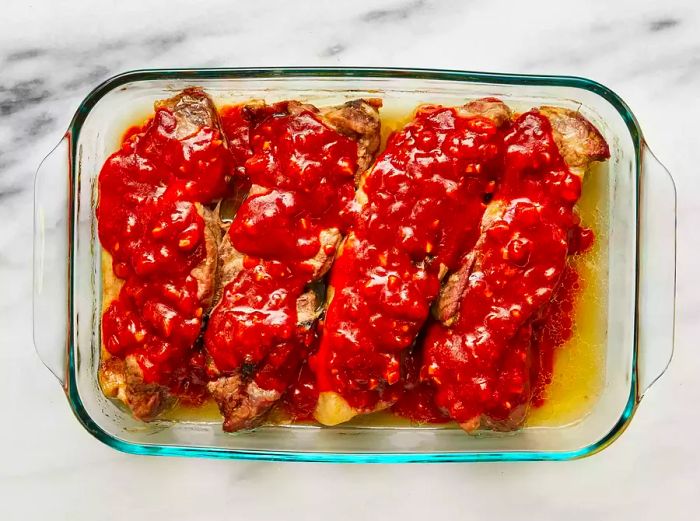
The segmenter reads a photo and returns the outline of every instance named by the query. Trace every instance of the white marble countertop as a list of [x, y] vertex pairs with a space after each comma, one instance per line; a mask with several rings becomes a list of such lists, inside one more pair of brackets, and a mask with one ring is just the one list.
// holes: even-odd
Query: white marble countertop
[[[547, 2], [383, 0], [342, 2], [227, 1], [204, 2], [106, 0], [102, 2], [37, 0], [30, 2], [10, 2], [3, 7], [0, 30], [0, 394], [6, 402], [0, 430], [0, 518], [5, 519], [190, 519], [306, 519], [326, 514], [331, 519], [372, 517], [453, 519], [473, 514], [498, 518], [538, 513], [541, 519], [690, 519], [697, 508], [700, 474], [698, 403], [700, 399], [700, 316], [697, 225], [700, 212], [700, 176], [693, 156], [700, 146], [700, 4], [691, 0], [568, 2], [553, 0]], [[97, 442], [75, 420], [59, 386], [34, 353], [31, 334], [32, 176], [41, 159], [60, 138], [80, 100], [101, 80], [128, 69], [155, 67], [264, 66], [272, 65], [336, 65], [403, 66], [532, 73], [569, 74], [589, 77], [610, 86], [631, 105], [654, 151], [675, 176], [679, 192], [678, 307], [675, 357], [667, 373], [647, 395], [628, 431], [604, 453], [580, 461], [561, 463], [370, 466], [270, 463], [141, 457], [119, 453]]]

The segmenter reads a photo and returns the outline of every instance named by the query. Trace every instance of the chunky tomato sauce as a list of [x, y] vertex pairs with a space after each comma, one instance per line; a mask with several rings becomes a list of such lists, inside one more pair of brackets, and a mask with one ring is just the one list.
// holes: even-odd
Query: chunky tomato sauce
[[[424, 346], [423, 376], [436, 386], [436, 403], [459, 423], [471, 422], [483, 415], [495, 421], [506, 421], [528, 402], [532, 389], [530, 370], [532, 359], [532, 319], [551, 298], [565, 271], [567, 253], [591, 243], [592, 233], [578, 230], [578, 219], [572, 209], [581, 194], [581, 179], [567, 168], [554, 141], [549, 120], [534, 111], [519, 116], [506, 138], [504, 174], [497, 196], [491, 204], [494, 216], [475, 248], [476, 261], [463, 296], [457, 322], [449, 328], [434, 323], [428, 330]], [[550, 366], [548, 350], [543, 365]]]
[[[351, 214], [357, 165], [357, 143], [328, 127], [308, 110], [289, 112], [287, 104], [278, 104], [254, 112], [250, 136], [251, 153], [245, 163], [244, 172], [253, 189], [240, 207], [230, 227], [229, 238], [236, 250], [245, 256], [242, 270], [224, 290], [221, 302], [211, 315], [205, 338], [206, 346], [219, 371], [226, 372], [252, 367], [258, 387], [283, 392], [295, 378], [315, 336], [310, 323], [300, 323], [296, 303], [308, 284], [316, 278], [322, 258], [334, 255], [340, 233], [344, 231]], [[327, 230], [334, 230], [331, 241]], [[224, 111], [224, 129], [227, 116]]]
[[183, 365], [190, 366], [193, 375], [199, 362], [188, 357], [200, 332], [203, 316], [202, 304], [198, 295], [198, 283], [190, 272], [205, 259], [204, 222], [198, 205], [222, 197], [228, 190], [231, 167], [231, 158], [218, 129], [203, 126], [189, 136], [177, 139], [177, 119], [169, 109], [159, 108], [151, 120], [139, 127], [132, 127], [125, 135], [120, 149], [107, 160], [99, 175], [98, 233], [102, 245], [112, 256], [114, 274], [125, 281], [118, 297], [110, 305], [103, 315], [102, 328], [105, 348], [114, 356], [135, 355], [143, 372], [144, 380], [174, 387], [187, 394], [195, 385], [182, 376]]
[[[206, 382], [222, 374], [240, 372], [263, 388], [283, 394], [282, 405], [296, 421], [311, 419], [320, 391], [337, 391], [359, 412], [371, 411], [381, 403], [393, 403], [393, 412], [417, 422], [469, 422], [478, 416], [504, 422], [527, 402], [540, 406], [551, 378], [554, 352], [571, 337], [573, 308], [579, 285], [577, 274], [567, 263], [567, 256], [588, 250], [595, 238], [572, 210], [581, 193], [581, 179], [567, 168], [555, 144], [548, 119], [532, 110], [500, 129], [488, 118], [462, 115], [454, 108], [424, 106], [404, 129], [393, 134], [356, 195], [357, 143], [325, 125], [314, 112], [284, 102], [274, 105], [227, 106], [220, 111], [221, 129], [202, 127], [189, 136], [176, 138], [178, 120], [170, 110], [161, 107], [146, 123], [132, 127], [124, 134], [121, 148], [107, 160], [99, 176], [98, 234], [103, 247], [112, 255], [114, 275], [125, 281], [118, 296], [103, 313], [102, 328], [105, 348], [116, 357], [135, 356], [147, 382], [164, 385], [187, 403], [199, 404], [207, 397]], [[237, 211], [226, 237], [241, 256], [242, 269], [226, 287], [202, 334], [206, 312], [193, 271], [207, 256], [202, 205], [212, 206], [223, 198]], [[427, 318], [446, 271], [454, 271], [470, 259], [474, 262], [456, 320], [449, 328]], [[316, 311], [298, 307], [311, 282], [318, 281], [344, 235], [348, 236], [327, 280], [330, 303], [318, 335], [315, 328]]]
[[380, 401], [399, 391], [401, 353], [411, 345], [428, 315], [431, 303], [439, 291], [441, 272], [455, 266], [462, 254], [469, 250], [477, 238], [485, 198], [492, 190], [501, 165], [501, 144], [503, 139], [495, 125], [487, 118], [461, 116], [454, 108], [424, 107], [411, 123], [389, 139], [386, 149], [376, 162], [363, 187], [366, 200], [356, 217], [350, 236], [331, 270], [329, 286], [334, 292], [327, 312], [318, 353], [311, 362], [321, 391], [337, 391], [357, 410], [371, 410]]
[[[572, 338], [574, 324], [573, 320], [575, 303], [581, 288], [578, 272], [568, 262], [551, 300], [538, 314], [532, 323], [530, 380], [531, 384], [531, 395], [530, 404], [535, 407], [540, 407], [545, 403], [547, 386], [551, 383], [556, 351]], [[418, 423], [443, 423], [450, 420], [449, 416], [435, 404], [436, 384], [429, 378], [421, 378], [420, 373], [423, 343], [420, 339], [417, 346], [406, 356], [404, 386], [397, 403], [392, 406], [392, 413]], [[586, 249], [571, 250], [572, 254], [584, 253], [592, 243], [593, 235], [589, 229], [581, 229], [587, 240]]]

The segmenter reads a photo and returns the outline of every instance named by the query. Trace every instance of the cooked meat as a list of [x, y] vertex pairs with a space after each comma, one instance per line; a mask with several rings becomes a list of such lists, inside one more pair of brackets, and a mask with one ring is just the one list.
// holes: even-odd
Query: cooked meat
[[224, 287], [234, 280], [243, 268], [243, 263], [244, 255], [237, 251], [233, 246], [227, 232], [229, 227], [222, 227], [223, 237], [220, 242], [218, 252], [218, 271], [216, 281], [216, 286], [213, 300], [214, 306], [220, 302], [221, 297]]
[[263, 390], [253, 381], [245, 382], [245, 379], [239, 374], [231, 376], [223, 377], [209, 383], [208, 387], [212, 396], [218, 404], [224, 418], [223, 429], [227, 432], [232, 432], [240, 430], [251, 429], [257, 426], [265, 413], [278, 401], [281, 395], [277, 391]]
[[[317, 388], [306, 400], [304, 411], [312, 410], [319, 389], [314, 416], [322, 424], [333, 425], [395, 404], [406, 369], [404, 352], [422, 353], [415, 340], [431, 309], [436, 320], [427, 329], [422, 370], [416, 363], [415, 386], [428, 386], [441, 415], [449, 415], [465, 430], [515, 430], [526, 420], [531, 392], [529, 378], [533, 323], [557, 286], [573, 232], [570, 218], [586, 168], [610, 155], [604, 137], [585, 117], [574, 111], [546, 105], [516, 117], [500, 99], [484, 98], [453, 108], [428, 105], [418, 109], [413, 122], [390, 136], [385, 153], [373, 164], [381, 138], [378, 99], [356, 100], [323, 109], [293, 100], [270, 105], [255, 100], [220, 117], [210, 97], [199, 88], [190, 88], [155, 104], [156, 116], [105, 163], [110, 189], [99, 194], [122, 194], [127, 209], [97, 210], [103, 253], [103, 346], [98, 378], [105, 395], [123, 402], [137, 419], [152, 420], [179, 398], [193, 396], [187, 375], [192, 362], [201, 393], [208, 390], [222, 412], [225, 432], [257, 427], [298, 377], [303, 363]], [[538, 174], [557, 183], [538, 194]], [[326, 309], [323, 333], [316, 335], [317, 320]], [[204, 341], [206, 359], [191, 350]], [[224, 147], [224, 157], [207, 149]], [[533, 276], [538, 285], [522, 290]], [[327, 292], [321, 289], [330, 270]]]
[[573, 171], [577, 169], [587, 169], [592, 162], [606, 160], [610, 155], [608, 145], [598, 129], [579, 112], [559, 107], [543, 106], [537, 110], [542, 114], [547, 117], [551, 124], [554, 138], [561, 155], [569, 168]]
[[497, 127], [501, 127], [510, 121], [512, 113], [508, 106], [499, 99], [495, 98], [481, 98], [469, 102], [463, 106], [458, 108], [459, 115], [468, 116], [478, 116], [487, 118], [493, 121]]
[[[102, 352], [102, 361], [99, 371], [99, 380], [104, 393], [110, 397], [119, 399], [130, 407], [134, 416], [145, 421], [155, 418], [167, 404], [173, 403], [174, 398], [169, 396], [168, 387], [152, 384], [144, 384], [141, 370], [133, 357], [127, 357], [126, 362], [122, 359], [112, 356], [103, 347]], [[212, 211], [197, 203], [197, 209], [205, 220], [205, 242], [206, 254], [202, 262], [192, 270], [191, 275], [196, 279], [198, 286], [197, 294], [205, 311], [212, 306], [213, 293], [216, 285], [216, 273], [218, 262], [217, 250], [221, 235], [216, 217]], [[107, 309], [109, 305], [119, 294], [123, 281], [114, 276], [111, 266], [111, 259], [108, 253], [104, 253], [107, 262], [103, 266], [103, 308]], [[130, 375], [125, 371], [132, 370]]]
[[381, 99], [351, 100], [343, 105], [319, 110], [321, 119], [338, 132], [351, 138], [357, 142], [358, 146], [357, 175], [359, 181], [359, 176], [369, 168], [379, 148], [381, 135], [380, 130], [381, 124], [379, 118], [378, 110], [382, 104]]
[[[418, 108], [416, 119], [390, 139], [387, 149], [360, 182], [356, 203], [369, 211], [361, 213], [360, 232], [351, 231], [340, 249], [331, 275], [327, 306], [328, 311], [318, 356], [322, 373], [347, 374], [345, 383], [325, 375], [323, 380], [337, 380], [334, 390], [321, 390], [314, 415], [316, 420], [326, 425], [337, 425], [356, 415], [386, 408], [397, 399], [395, 389], [399, 373], [396, 341], [407, 347], [412, 343], [425, 318], [421, 308], [429, 306], [433, 298], [430, 294], [433, 283], [437, 285], [460, 248], [469, 248], [455, 243], [460, 237], [467, 241], [461, 230], [448, 230], [451, 224], [463, 221], [466, 229], [471, 221], [476, 231], [483, 208], [481, 191], [489, 188], [488, 176], [494, 166], [489, 158], [498, 141], [494, 137], [510, 119], [510, 111], [504, 103], [493, 97], [473, 101], [453, 109], [431, 106]], [[412, 209], [393, 230], [395, 244], [382, 245], [377, 232], [366, 233], [362, 229], [386, 218], [375, 210], [384, 206], [383, 200], [392, 200], [393, 207], [383, 209], [391, 215], [403, 207]], [[388, 322], [377, 325], [373, 319], [364, 325], [370, 312], [366, 302], [366, 288], [385, 287], [375, 316]], [[429, 213], [427, 209], [457, 199], [452, 208], [457, 214], [436, 217], [426, 230], [420, 216]], [[360, 273], [359, 264], [377, 251], [381, 251], [376, 260], [376, 269], [370, 273]], [[421, 252], [415, 251], [414, 238], [418, 234], [435, 238], [435, 243], [428, 241]], [[394, 345], [382, 352], [377, 337], [383, 334], [391, 336], [391, 330], [398, 330], [392, 339], [382, 341]], [[373, 189], [379, 192], [372, 201], [364, 188], [375, 178], [381, 178]], [[334, 344], [341, 345], [352, 353], [342, 363]], [[357, 332], [365, 328], [376, 331], [371, 337], [360, 339]], [[355, 395], [353, 405], [341, 391], [342, 385]], [[362, 280], [362, 288], [347, 288], [355, 279]], [[425, 199], [412, 197], [421, 190], [430, 190]], [[415, 302], [411, 311], [400, 310], [409, 301]], [[342, 287], [337, 289], [333, 287], [336, 272]], [[341, 303], [337, 304], [335, 296], [341, 288]], [[402, 289], [392, 296], [392, 285]], [[325, 366], [336, 362], [334, 369]]]
[[219, 128], [220, 124], [217, 110], [211, 98], [200, 88], [193, 87], [185, 89], [173, 97], [155, 102], [154, 106], [156, 110], [163, 108], [168, 110], [175, 116], [176, 122], [174, 133], [176, 139], [181, 140], [191, 136], [204, 127]]
[[468, 284], [469, 276], [472, 270], [472, 266], [474, 261], [474, 255], [470, 253], [465, 257], [465, 261], [456, 272], [450, 274], [442, 288], [433, 308], [433, 314], [436, 319], [448, 326], [454, 322], [461, 303], [462, 296]]
[[[252, 376], [244, 370], [244, 366], [220, 367], [213, 363], [222, 376], [209, 384], [209, 389], [224, 416], [224, 430], [229, 431], [251, 428], [259, 424], [274, 403], [278, 401], [282, 393], [280, 389], [271, 390], [268, 383], [273, 380], [278, 387], [287, 387], [298, 372], [305, 355], [304, 341], [294, 348], [285, 340], [283, 349], [276, 347], [274, 339], [268, 353], [247, 362], [246, 368], [253, 367]], [[377, 100], [355, 100], [340, 106], [322, 109], [292, 101], [269, 107], [257, 105], [249, 110], [253, 125], [252, 136], [258, 128], [267, 125], [269, 114], [288, 115], [303, 121], [304, 114], [310, 113], [334, 131], [354, 141], [357, 145], [356, 180], [371, 162], [379, 146], [380, 124], [377, 110], [380, 104]], [[217, 338], [222, 339], [234, 333], [225, 329], [242, 320], [241, 315], [263, 314], [263, 310], [237, 298], [235, 308], [229, 312], [225, 290], [220, 289], [205, 340], [214, 360], [218, 357], [211, 347]], [[314, 256], [298, 261], [300, 267], [291, 270], [302, 270], [307, 284], [322, 278], [329, 269], [342, 236], [339, 226], [328, 226], [319, 230], [317, 235], [319, 246]], [[220, 249], [221, 276], [220, 281], [221, 287], [233, 288], [247, 277], [246, 269], [262, 269], [243, 266], [246, 256], [235, 248], [229, 231], [223, 240]], [[298, 332], [306, 337], [310, 334], [321, 311], [318, 294], [314, 291], [300, 291], [290, 288], [283, 293], [297, 295], [295, 310], [284, 313], [295, 312]], [[240, 216], [255, 199], [280, 189], [277, 185], [263, 186], [256, 184], [254, 179], [247, 199], [243, 204], [232, 226], [240, 226]], [[324, 188], [320, 186], [304, 186], [299, 188], [308, 194]], [[289, 181], [282, 179], [277, 183], [286, 191]], [[275, 309], [277, 305], [268, 300], [263, 306]], [[263, 257], [266, 261], [275, 262], [275, 254], [270, 252], [271, 258]], [[267, 388], [261, 385], [262, 378], [267, 382]], [[281, 170], [275, 174], [280, 177], [285, 171]], [[330, 216], [334, 222], [338, 220], [338, 216]], [[280, 160], [273, 155], [271, 161]], [[267, 273], [263, 277], [272, 276]]]
[[108, 397], [118, 399], [128, 406], [134, 417], [146, 421], [154, 419], [172, 400], [166, 387], [156, 384], [146, 384], [143, 380], [143, 373], [137, 361], [131, 356], [122, 359], [108, 356], [100, 363], [99, 381], [104, 394]]
[[[520, 116], [506, 138], [507, 154], [503, 182], [483, 217], [480, 238], [459, 269], [451, 275], [436, 307], [436, 316], [444, 325], [433, 324], [428, 330], [424, 348], [424, 369], [437, 388], [436, 400], [468, 433], [481, 427], [499, 430], [512, 430], [522, 425], [527, 413], [531, 391], [529, 378], [532, 321], [551, 298], [566, 260], [568, 231], [573, 225], [573, 207], [580, 194], [580, 181], [591, 163], [609, 158], [608, 146], [599, 132], [580, 114], [566, 109], [543, 107]], [[523, 182], [529, 187], [523, 192]], [[551, 127], [551, 138], [546, 137]]]
[[[310, 111], [317, 114], [321, 120], [336, 131], [357, 141], [358, 145], [357, 173], [358, 177], [370, 164], [379, 148], [381, 124], [377, 110], [381, 105], [381, 101], [376, 99], [353, 100], [339, 106], [318, 109], [312, 105], [291, 101], [286, 103], [286, 111], [291, 114], [298, 114], [304, 111]], [[227, 232], [229, 226], [224, 226], [224, 236], [220, 243], [219, 252], [219, 264], [220, 274], [217, 283], [215, 303], [219, 302], [223, 288], [234, 280], [243, 267], [244, 254], [234, 248]], [[342, 236], [337, 228], [322, 229], [319, 235], [320, 247], [317, 254], [305, 262], [312, 268], [313, 280], [321, 279], [329, 269]], [[265, 112], [269, 108], [257, 99], [248, 109], [253, 114]], [[252, 185], [247, 195], [251, 196], [266, 193], [268, 189], [258, 185]], [[334, 252], [329, 256], [328, 251]]]
[[111, 357], [108, 353], [103, 353], [103, 358], [101, 362], [98, 377], [100, 385], [105, 395], [110, 398], [116, 398], [123, 402], [126, 402], [125, 388], [126, 384], [125, 367], [125, 363], [123, 359], [115, 357]]
[[135, 417], [145, 421], [151, 420], [158, 416], [169, 404], [173, 400], [167, 387], [153, 383], [144, 383], [143, 371], [135, 358], [131, 355], [126, 357], [125, 362], [125, 392], [126, 402]]
[[212, 211], [198, 203], [196, 205], [198, 213], [203, 217], [205, 223], [204, 234], [205, 247], [206, 253], [201, 263], [191, 271], [191, 275], [196, 279], [198, 286], [198, 290], [197, 294], [206, 314], [213, 305], [214, 292], [217, 284], [216, 280], [219, 261], [219, 257], [218, 252], [222, 234], [218, 216]]
[[[586, 119], [580, 113], [558, 107], [543, 106], [537, 110], [549, 119], [556, 144], [564, 160], [571, 171], [582, 177], [586, 169], [592, 162], [605, 160], [609, 155], [608, 145], [598, 130]], [[454, 323], [462, 295], [468, 284], [469, 276], [473, 270], [473, 265], [475, 258], [475, 250], [466, 256], [464, 261], [458, 270], [450, 275], [447, 282], [443, 287], [438, 300], [435, 305], [435, 317], [447, 326]], [[505, 203], [497, 198], [487, 209], [482, 220], [482, 229], [486, 230], [492, 222], [501, 217], [505, 210]]]
[[[608, 146], [601, 134], [587, 119], [577, 112], [558, 107], [543, 106], [537, 110], [547, 117], [551, 123], [554, 139], [563, 158], [567, 165], [573, 172], [583, 176], [583, 172], [592, 162], [604, 160], [609, 156]], [[458, 270], [450, 275], [447, 282], [443, 287], [438, 300], [435, 305], [434, 312], [435, 317], [443, 323], [449, 325], [453, 323], [460, 304], [461, 297], [468, 283], [468, 279], [473, 267], [474, 257], [474, 252], [470, 252]], [[500, 217], [504, 211], [504, 203], [497, 199], [487, 208], [482, 223], [482, 229], [487, 229], [491, 223]], [[492, 108], [482, 107], [486, 111], [497, 117]]]
[[[145, 383], [143, 372], [135, 356], [129, 355], [124, 357], [111, 355], [103, 345], [99, 377], [103, 390], [107, 396], [116, 398], [128, 405], [135, 417], [145, 420], [152, 419], [168, 405], [174, 401], [164, 383]], [[220, 132], [220, 122], [213, 102], [201, 89], [189, 88], [171, 98], [154, 103], [156, 110], [165, 109], [174, 117], [175, 124], [168, 139], [187, 140], [205, 128]], [[201, 305], [200, 316], [212, 307], [218, 267], [218, 252], [221, 232], [217, 214], [199, 202], [194, 202], [195, 211], [204, 220], [203, 237], [204, 252], [201, 260], [190, 272], [197, 285], [196, 296]], [[145, 187], [152, 180], [139, 177], [145, 175], [138, 170], [140, 162], [152, 160], [152, 156], [159, 160], [162, 155], [151, 135], [157, 133], [152, 124], [135, 140], [145, 139], [147, 144], [139, 149], [138, 145], [120, 150], [115, 156], [121, 155], [120, 161], [131, 169], [130, 174], [134, 176], [134, 186]], [[103, 256], [103, 311], [107, 310], [119, 297], [124, 281], [114, 274], [112, 257], [106, 244]], [[206, 181], [207, 172], [195, 172], [197, 182]], [[168, 275], [162, 275], [158, 283], [168, 283]], [[137, 287], [141, 284], [134, 277], [133, 285]], [[154, 191], [154, 197], [159, 197], [158, 192]], [[175, 172], [176, 177], [183, 172]], [[168, 168], [175, 166], [167, 163]]]
[[320, 248], [317, 254], [306, 262], [311, 268], [313, 275], [313, 281], [322, 278], [330, 268], [337, 250], [342, 238], [340, 230], [336, 228], [329, 228], [321, 231], [319, 235]]
[[[473, 261], [473, 256], [470, 251], [465, 257], [464, 261], [457, 272], [451, 274], [441, 289], [440, 294], [434, 305], [433, 312], [435, 318], [448, 325], [452, 322], [459, 306], [460, 299], [466, 285]], [[466, 115], [478, 115], [489, 118], [500, 127], [510, 121], [512, 114], [509, 108], [502, 101], [495, 98], [484, 98], [468, 102], [460, 112]], [[483, 219], [490, 219], [487, 207], [487, 213]]]
[[312, 328], [316, 319], [318, 319], [322, 311], [321, 306], [321, 299], [318, 293], [312, 289], [304, 293], [297, 299], [296, 308], [298, 323], [310, 328]]

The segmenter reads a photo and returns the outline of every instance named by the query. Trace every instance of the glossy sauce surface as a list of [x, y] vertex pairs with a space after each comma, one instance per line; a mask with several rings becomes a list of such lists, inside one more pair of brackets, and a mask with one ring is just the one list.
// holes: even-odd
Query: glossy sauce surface
[[[328, 127], [310, 110], [291, 109], [285, 104], [278, 104], [253, 114], [250, 135], [251, 153], [245, 164], [245, 174], [254, 190], [243, 202], [230, 226], [229, 237], [235, 249], [245, 255], [242, 272], [224, 289], [222, 300], [211, 316], [205, 337], [206, 346], [219, 371], [225, 373], [252, 366], [256, 383], [262, 388], [284, 391], [295, 378], [315, 336], [310, 323], [299, 323], [296, 302], [319, 271], [319, 258], [334, 255], [337, 239], [323, 241], [324, 231], [336, 228], [336, 235], [345, 229], [353, 198], [357, 160], [357, 144]], [[223, 111], [224, 128], [227, 128], [227, 111]]]
[[[457, 321], [450, 328], [435, 323], [429, 327], [424, 345], [422, 376], [436, 386], [435, 402], [459, 423], [470, 422], [482, 416], [496, 422], [510, 422], [516, 426], [522, 419], [532, 391], [531, 367], [533, 356], [533, 321], [556, 290], [566, 266], [567, 254], [590, 245], [591, 234], [578, 228], [579, 217], [572, 211], [581, 194], [581, 179], [567, 169], [554, 141], [548, 119], [536, 112], [528, 112], [519, 117], [506, 139], [504, 177], [495, 200], [496, 209], [475, 249], [476, 262], [463, 295]], [[534, 358], [541, 361], [544, 377], [550, 372], [554, 339], [538, 334], [541, 355]], [[536, 383], [539, 371], [534, 370]], [[570, 322], [569, 316], [559, 317]]]
[[460, 116], [455, 109], [430, 106], [420, 109], [411, 123], [391, 137], [362, 187], [366, 199], [353, 224], [352, 231], [330, 273], [329, 286], [333, 292], [322, 329], [320, 349], [310, 362], [320, 391], [332, 390], [338, 392], [357, 410], [371, 410], [381, 400], [392, 400], [399, 387], [401, 353], [411, 345], [428, 315], [431, 303], [439, 291], [441, 270], [454, 266], [462, 254], [470, 249], [477, 237], [486, 194], [490, 192], [500, 167], [502, 137], [493, 123], [485, 118]]
[[[599, 205], [605, 201], [605, 189], [600, 182], [594, 187], [588, 186], [584, 192], [581, 214], [585, 223], [594, 227], [596, 239], [592, 253], [588, 252], [572, 258], [572, 273], [577, 273], [582, 289], [573, 291], [563, 298], [573, 303], [573, 310], [567, 315], [572, 324], [573, 338], [552, 351], [553, 381], [544, 392], [544, 401], [531, 411], [530, 424], [556, 425], [580, 417], [590, 405], [601, 385], [604, 337], [604, 313], [600, 313], [604, 291], [604, 279], [599, 276], [605, 250], [598, 239], [603, 235], [605, 216], [599, 214]], [[318, 392], [313, 372], [305, 364], [300, 377], [285, 396], [285, 409], [294, 411], [297, 420], [309, 420]], [[188, 388], [193, 380], [200, 383], [205, 379], [203, 353], [194, 351], [190, 355], [186, 365], [181, 363], [170, 378], [172, 387]], [[224, 107], [221, 112], [224, 129], [229, 122], [228, 138], [231, 150], [235, 148], [231, 142], [232, 136], [239, 135], [239, 156], [245, 161], [252, 153], [246, 145], [249, 129], [240, 123], [240, 107]], [[423, 392], [411, 403], [406, 405], [402, 411], [396, 406], [395, 411], [418, 422], [445, 421], [443, 416], [434, 406], [430, 395]], [[215, 420], [220, 416], [214, 404], [193, 408], [198, 403], [185, 400], [176, 408], [166, 413], [165, 417], [177, 420]], [[390, 114], [390, 107], [385, 107], [382, 124], [386, 128], [401, 128], [413, 111], [412, 107], [400, 107]], [[355, 422], [359, 425], [401, 425], [401, 419], [393, 419], [385, 412], [360, 418]], [[558, 317], [552, 316], [550, 322], [555, 337], [565, 339]], [[125, 138], [142, 133], [150, 123], [133, 127]], [[289, 350], [280, 348], [275, 366], [281, 367]], [[274, 375], [275, 371], [267, 371], [273, 375], [265, 385], [272, 389], [281, 379]], [[560, 299], [555, 293], [555, 302]]]
[[177, 120], [167, 108], [159, 108], [153, 117], [142, 125], [130, 128], [124, 136], [120, 149], [107, 160], [99, 175], [98, 233], [102, 245], [112, 256], [114, 275], [125, 281], [118, 296], [104, 312], [102, 330], [105, 348], [114, 356], [135, 355], [147, 383], [155, 382], [199, 395], [192, 400], [201, 401], [202, 389], [186, 383], [182, 367], [189, 366], [194, 376], [198, 362], [188, 357], [201, 329], [203, 310], [198, 294], [198, 284], [190, 272], [205, 259], [204, 222], [198, 205], [222, 196], [227, 192], [232, 161], [217, 129], [204, 126], [185, 138], [176, 138]]

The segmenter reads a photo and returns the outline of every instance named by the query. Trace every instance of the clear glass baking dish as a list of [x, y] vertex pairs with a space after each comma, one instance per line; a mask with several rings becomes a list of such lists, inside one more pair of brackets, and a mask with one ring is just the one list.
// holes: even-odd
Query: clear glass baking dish
[[[673, 352], [675, 286], [676, 196], [672, 177], [651, 153], [631, 111], [615, 93], [594, 81], [573, 77], [512, 75], [434, 70], [349, 68], [149, 70], [130, 72], [111, 78], [91, 92], [80, 105], [63, 140], [40, 165], [35, 181], [34, 263], [34, 341], [39, 356], [63, 386], [74, 414], [88, 431], [104, 443], [129, 453], [271, 460], [348, 462], [452, 462], [498, 460], [567, 460], [594, 454], [612, 443], [626, 428], [647, 389], [664, 373]], [[593, 410], [579, 421], [556, 427], [529, 427], [517, 433], [486, 433], [469, 437], [458, 429], [361, 426], [318, 427], [310, 426], [273, 426], [236, 434], [224, 434], [218, 421], [170, 421], [138, 422], [103, 395], [97, 381], [100, 346], [101, 291], [100, 250], [95, 221], [96, 177], [104, 160], [115, 149], [118, 135], [140, 115], [148, 114], [154, 100], [170, 96], [174, 92], [193, 85], [204, 87], [220, 103], [252, 98], [308, 100], [320, 105], [363, 96], [380, 96], [387, 101], [414, 104], [432, 102], [457, 105], [477, 96], [497, 96], [516, 108], [548, 104], [578, 109], [602, 131], [611, 147], [611, 158], [607, 165], [606, 215], [607, 258], [601, 276], [607, 278], [604, 384]]]

